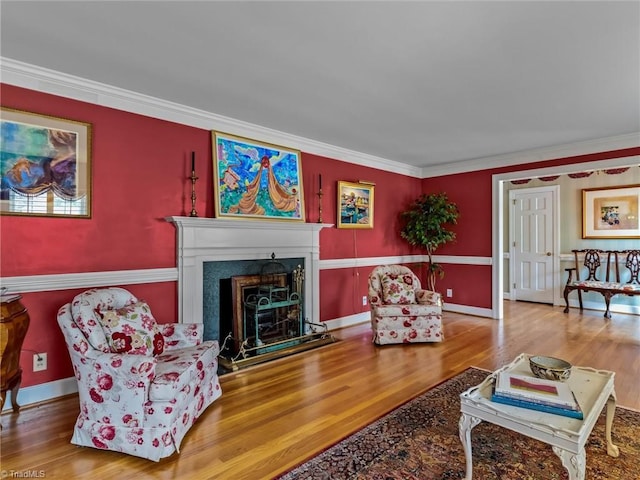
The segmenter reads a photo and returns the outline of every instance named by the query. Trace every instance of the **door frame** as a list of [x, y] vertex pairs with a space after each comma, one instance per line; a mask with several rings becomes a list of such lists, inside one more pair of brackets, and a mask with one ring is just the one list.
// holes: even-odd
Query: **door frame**
[[553, 270], [552, 279], [552, 304], [555, 306], [561, 304], [561, 298], [559, 286], [561, 285], [560, 258], [560, 213], [559, 209], [560, 195], [560, 184], [545, 186], [513, 189], [509, 190], [509, 235], [508, 239], [509, 243], [509, 279], [507, 291], [510, 300], [517, 301], [517, 291], [514, 293], [513, 285], [515, 277], [515, 263], [516, 250], [514, 246], [516, 225], [515, 224], [515, 207], [512, 201], [512, 197], [519, 193], [534, 193], [551, 192], [552, 196], [552, 246], [553, 250], [552, 255], [552, 266]]
[[[579, 163], [545, 168], [526, 170], [520, 170], [492, 175], [492, 262], [492, 301], [491, 306], [492, 318], [500, 320], [504, 317], [504, 308], [503, 304], [504, 292], [504, 233], [505, 216], [503, 207], [504, 203], [503, 182], [508, 181], [544, 176], [558, 175], [572, 173], [624, 167], [638, 165], [639, 155], [614, 158], [613, 159]], [[523, 156], [522, 163], [526, 163], [528, 159]], [[560, 153], [554, 158], [564, 158]], [[537, 161], [541, 161], [538, 155]]]

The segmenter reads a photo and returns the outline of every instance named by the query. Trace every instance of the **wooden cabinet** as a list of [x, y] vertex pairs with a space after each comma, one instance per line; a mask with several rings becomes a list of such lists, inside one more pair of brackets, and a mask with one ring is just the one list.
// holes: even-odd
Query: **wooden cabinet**
[[0, 386], [1, 390], [0, 411], [4, 405], [7, 391], [11, 390], [11, 400], [14, 413], [20, 408], [17, 402], [17, 396], [22, 377], [22, 369], [20, 365], [20, 355], [23, 342], [27, 332], [30, 320], [26, 309], [20, 301], [21, 295], [2, 295], [1, 300], [0, 335]]

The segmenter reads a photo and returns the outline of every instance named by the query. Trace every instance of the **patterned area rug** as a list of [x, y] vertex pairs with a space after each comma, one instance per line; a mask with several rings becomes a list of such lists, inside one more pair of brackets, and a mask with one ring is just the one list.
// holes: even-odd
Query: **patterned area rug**
[[[465, 457], [458, 433], [460, 410], [459, 394], [482, 381], [488, 373], [480, 369], [471, 368], [401, 406], [380, 419], [278, 478], [282, 480], [327, 480], [331, 479], [370, 480], [430, 480], [461, 479], [465, 477]], [[482, 422], [472, 430], [473, 480], [565, 480], [570, 477], [549, 445], [499, 427]], [[612, 441], [620, 448], [620, 456], [614, 459], [606, 454], [604, 412], [600, 417], [586, 444], [586, 480], [623, 480], [640, 479], [640, 412], [617, 407], [613, 424]]]

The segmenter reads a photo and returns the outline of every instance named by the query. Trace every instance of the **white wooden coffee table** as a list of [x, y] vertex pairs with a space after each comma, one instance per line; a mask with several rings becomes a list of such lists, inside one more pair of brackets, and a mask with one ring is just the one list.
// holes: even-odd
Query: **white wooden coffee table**
[[584, 480], [586, 463], [585, 444], [606, 403], [606, 430], [607, 454], [613, 457], [618, 457], [619, 453], [618, 447], [612, 443], [611, 432], [616, 402], [614, 387], [614, 372], [593, 369], [586, 367], [572, 367], [571, 376], [567, 382], [573, 391], [584, 415], [582, 420], [496, 403], [490, 400], [493, 386], [496, 376], [500, 371], [509, 370], [522, 375], [533, 376], [529, 368], [529, 355], [522, 353], [511, 363], [491, 374], [479, 385], [471, 388], [461, 394], [461, 417], [459, 423], [459, 435], [464, 448], [466, 460], [466, 480], [472, 480], [472, 459], [471, 430], [483, 420], [503, 427], [549, 444], [568, 472], [570, 480]]

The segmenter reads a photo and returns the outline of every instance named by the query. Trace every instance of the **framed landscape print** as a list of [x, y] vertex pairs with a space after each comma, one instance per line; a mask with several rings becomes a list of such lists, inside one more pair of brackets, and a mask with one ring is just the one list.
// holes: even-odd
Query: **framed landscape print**
[[343, 181], [338, 181], [338, 197], [337, 228], [352, 228], [369, 229], [373, 228], [374, 213], [373, 209], [374, 205], [374, 184], [354, 183]]
[[214, 188], [216, 217], [292, 221], [305, 222], [305, 213], [302, 176], [299, 151], [223, 133], [213, 131], [214, 166]]
[[617, 187], [582, 189], [583, 205], [583, 233], [582, 238], [615, 238], [619, 239], [630, 238], [640, 238], [640, 220], [639, 216], [640, 210], [640, 185], [629, 185]]
[[14, 215], [91, 218], [91, 124], [16, 110], [2, 107], [0, 111], [0, 136], [0, 213]]

